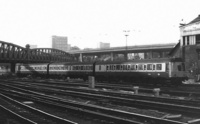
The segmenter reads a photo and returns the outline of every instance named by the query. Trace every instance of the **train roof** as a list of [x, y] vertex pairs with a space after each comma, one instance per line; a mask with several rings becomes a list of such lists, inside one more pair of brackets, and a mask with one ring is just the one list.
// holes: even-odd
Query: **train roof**
[[48, 63], [16, 63], [16, 65], [48, 65]]
[[95, 62], [59, 62], [61, 63], [57, 62], [59, 63], [52, 63], [49, 65], [78, 65], [83, 64], [88, 65], [86, 64], [90, 65], [94, 63]]
[[[118, 64], [133, 63], [145, 63], [152, 62], [150, 63], [155, 62], [155, 63], [158, 62], [182, 62], [184, 61], [180, 58], [157, 58], [153, 59], [145, 59], [137, 60], [121, 61], [97, 61], [94, 63], [99, 64]], [[64, 62], [62, 63], [52, 63], [49, 65], [91, 65], [95, 62]]]

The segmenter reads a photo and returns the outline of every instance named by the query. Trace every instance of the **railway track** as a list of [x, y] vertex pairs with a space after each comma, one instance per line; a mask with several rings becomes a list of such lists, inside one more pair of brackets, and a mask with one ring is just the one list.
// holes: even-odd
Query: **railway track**
[[[175, 104], [189, 106], [193, 106], [200, 107], [200, 101], [198, 100], [185, 99], [181, 99], [165, 97], [156, 97], [153, 95], [134, 95], [133, 92], [116, 91], [110, 90], [105, 89], [93, 90], [86, 88], [73, 87], [69, 87], [61, 85], [62, 86], [54, 85], [50, 85], [34, 83], [21, 83], [21, 87], [23, 88], [25, 84], [27, 87], [25, 88], [31, 88], [33, 86], [39, 86], [45, 88], [55, 88], [53, 89], [60, 91], [58, 90], [63, 90], [74, 91], [83, 93], [88, 92], [86, 93], [97, 94], [101, 94], [113, 96], [120, 96], [124, 98], [134, 99], [139, 100], [146, 100], [154, 102], [162, 102], [171, 104]], [[20, 86], [19, 84], [16, 85]], [[34, 90], [33, 88], [32, 90]]]
[[5, 112], [9, 117], [13, 117], [17, 122], [25, 124], [50, 124], [48, 123], [55, 124], [77, 124], [77, 123], [61, 118], [50, 114], [32, 107], [28, 106], [17, 101], [5, 95], [1, 94], [0, 95], [0, 102], [1, 100], [0, 107], [1, 111]]
[[[161, 124], [159, 123], [166, 124], [186, 124], [183, 122], [181, 122], [164, 119], [147, 116], [142, 115], [133, 113], [116, 110], [103, 107], [94, 106], [77, 103], [72, 103], [66, 102], [66, 100], [54, 97], [53, 99], [51, 98], [47, 98], [47, 96], [43, 97], [40, 96], [40, 99], [37, 100], [37, 102], [43, 102], [44, 105], [44, 98], [46, 102], [45, 103], [49, 105], [51, 104], [55, 105], [53, 106], [57, 105], [57, 107], [61, 107], [63, 109], [68, 109], [79, 112], [80, 113], [89, 115], [97, 117], [98, 115], [98, 118], [109, 120], [117, 124], [122, 124], [120, 123], [127, 124], [141, 124], [145, 123], [156, 124]], [[21, 93], [20, 95], [22, 95]], [[28, 97], [30, 97], [29, 95]], [[32, 98], [31, 100], [33, 100]], [[35, 97], [36, 99], [36, 96]], [[38, 96], [37, 97], [38, 99]]]
[[[150, 103], [149, 101], [146, 101], [146, 104], [148, 104], [148, 106], [152, 106], [152, 104], [155, 104], [155, 103]], [[120, 99], [119, 98], [116, 99], [115, 97], [115, 99], [114, 102], [120, 101]], [[175, 106], [173, 105], [174, 108], [173, 109], [177, 108], [178, 106]], [[138, 101], [131, 101], [133, 104], [134, 102], [138, 102]], [[176, 109], [176, 111], [180, 111], [180, 108], [179, 109]], [[80, 94], [83, 94], [83, 92], [79, 93], [79, 96], [80, 96]], [[192, 108], [190, 108], [188, 110], [190, 109], [190, 112], [191, 110], [193, 111]], [[100, 96], [94, 96], [94, 97], [100, 97]], [[139, 101], [139, 104], [141, 104], [141, 101]], [[125, 99], [121, 99], [122, 100], [125, 101]], [[73, 94], [77, 94], [77, 92]], [[109, 97], [109, 101], [111, 98]], [[114, 97], [112, 97], [112, 99], [114, 99]], [[47, 90], [50, 91], [50, 89]], [[54, 90], [54, 93], [55, 93], [55, 90]], [[69, 92], [66, 93], [69, 94]], [[86, 96], [87, 94], [84, 94]], [[91, 99], [91, 96], [90, 96], [90, 99]], [[143, 101], [143, 104], [144, 104], [144, 101]], [[122, 103], [125, 104], [125, 102]], [[159, 106], [161, 107], [159, 103]], [[128, 115], [125, 116], [128, 117]], [[44, 91], [44, 89], [43, 90]], [[104, 98], [105, 99], [105, 97]], [[157, 105], [158, 106], [158, 104]], [[27, 87], [26, 87], [27, 88]], [[15, 90], [16, 90], [16, 89]], [[83, 96], [83, 95], [82, 95]], [[127, 101], [126, 101], [127, 102]], [[126, 103], [127, 104], [127, 103]], [[130, 104], [130, 103], [129, 103]], [[144, 106], [143, 106], [144, 107]], [[163, 107], [163, 106], [162, 107]], [[168, 106], [169, 107], [169, 106]], [[180, 106], [179, 106], [180, 107]], [[169, 108], [168, 108], [169, 109]], [[183, 109], [183, 108], [182, 108]], [[184, 108], [185, 109], [185, 108]], [[175, 110], [174, 110], [175, 111]], [[137, 117], [138, 118], [138, 117]], [[155, 120], [154, 120], [155, 121]], [[168, 123], [169, 123], [169, 122]], [[171, 123], [171, 122], [170, 123]]]
[[[162, 94], [166, 96], [183, 97], [188, 97], [194, 99], [200, 99], [200, 85], [181, 85], [183, 86], [175, 87], [168, 87], [158, 86], [156, 87], [160, 87], [160, 93], [162, 96]], [[21, 80], [21, 82], [30, 82], [46, 84], [51, 84], [67, 86], [77, 86], [88, 87], [89, 84], [80, 80], [76, 81], [77, 80], [73, 81], [73, 80], [68, 82], [64, 81], [55, 81], [57, 82], [50, 80], [44, 80], [40, 81], [36, 80]], [[113, 84], [103, 83], [96, 83], [96, 88], [100, 88], [115, 89], [120, 90], [133, 91], [133, 85], [123, 85], [117, 84], [111, 83]], [[155, 86], [144, 86], [139, 88], [140, 93], [143, 93], [152, 94], [153, 90], [154, 87], [155, 89]]]

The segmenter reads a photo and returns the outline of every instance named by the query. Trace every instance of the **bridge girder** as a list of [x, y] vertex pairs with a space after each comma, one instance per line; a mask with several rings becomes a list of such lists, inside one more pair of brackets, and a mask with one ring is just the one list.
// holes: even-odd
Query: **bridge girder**
[[68, 53], [64, 51], [59, 50], [50, 48], [40, 48], [32, 49], [26, 48], [10, 43], [2, 41], [0, 41], [0, 62], [10, 62], [19, 63], [17, 62], [25, 63], [30, 62], [28, 63], [37, 62], [57, 62], [68, 62], [73, 60], [73, 57]]

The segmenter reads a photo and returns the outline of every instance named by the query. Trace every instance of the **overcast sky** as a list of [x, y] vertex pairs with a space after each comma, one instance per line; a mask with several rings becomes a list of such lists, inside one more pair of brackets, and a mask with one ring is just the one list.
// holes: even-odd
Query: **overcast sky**
[[51, 48], [51, 39], [52, 35], [63, 36], [68, 36], [68, 43], [73, 46], [77, 46], [80, 48], [96, 48], [98, 42], [107, 42], [111, 44], [111, 47], [122, 46], [126, 46], [124, 30], [130, 30], [127, 44], [130, 45], [156, 44], [167, 43], [177, 43], [180, 37], [179, 24], [182, 19], [187, 23], [191, 21], [200, 14], [200, 0], [0, 0], [0, 40], [2, 41], [9, 42], [25, 47], [26, 44], [31, 44], [38, 45], [39, 48]]

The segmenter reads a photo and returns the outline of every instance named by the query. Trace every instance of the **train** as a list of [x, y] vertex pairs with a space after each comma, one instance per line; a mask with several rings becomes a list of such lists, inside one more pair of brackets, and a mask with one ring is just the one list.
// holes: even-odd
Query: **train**
[[29, 64], [17, 63], [15, 67], [15, 73], [19, 76], [24, 76], [31, 75], [43, 77], [48, 78], [61, 78], [65, 79], [69, 77], [73, 79], [80, 78], [78, 79], [88, 80], [88, 76], [94, 76], [96, 81], [102, 82], [103, 81], [112, 82], [112, 81], [121, 83], [126, 82], [152, 84], [158, 84], [167, 85], [165, 84], [180, 85], [184, 81], [188, 79], [187, 73], [188, 73], [185, 69], [185, 65], [184, 61], [180, 58], [159, 58], [155, 59], [134, 60], [124, 61], [111, 61], [103, 62], [99, 61], [91, 62], [67, 62], [59, 63], [61, 62], [49, 63], [37, 63]]
[[0, 77], [7, 75], [11, 73], [11, 64], [9, 63], [0, 63]]

